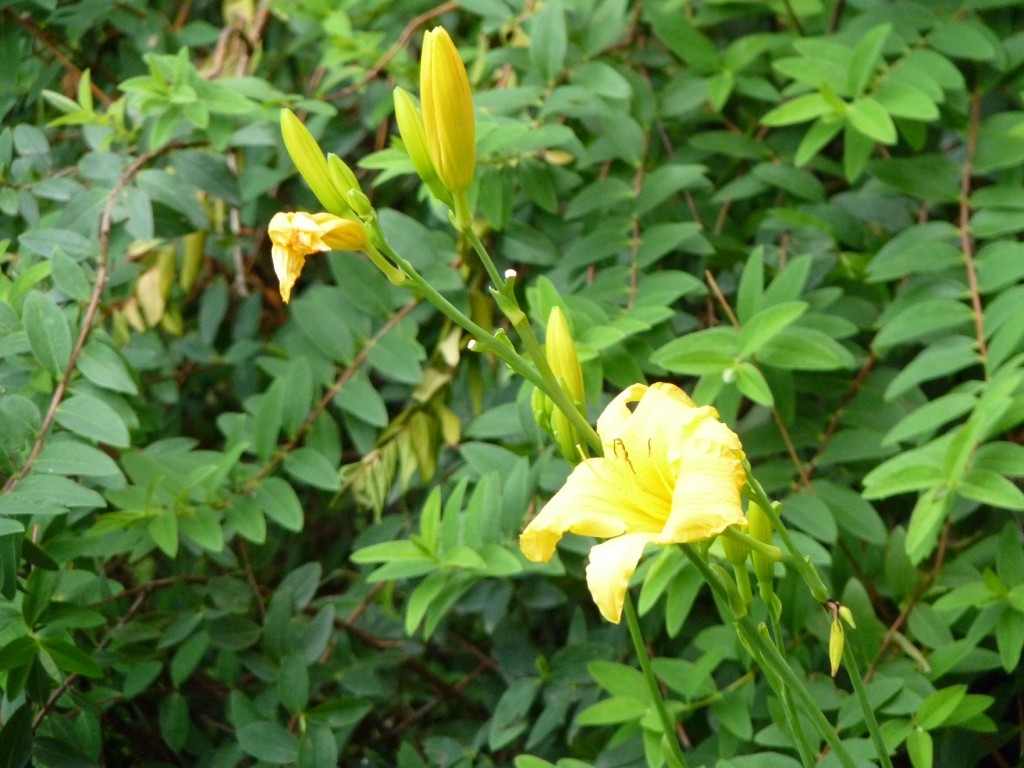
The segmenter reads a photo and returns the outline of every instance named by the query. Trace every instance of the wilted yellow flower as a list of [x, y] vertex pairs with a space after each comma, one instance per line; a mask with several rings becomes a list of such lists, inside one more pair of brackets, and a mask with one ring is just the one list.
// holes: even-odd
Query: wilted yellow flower
[[519, 540], [525, 557], [538, 563], [549, 560], [560, 537], [567, 532], [610, 539], [592, 548], [587, 573], [588, 588], [603, 616], [614, 624], [619, 622], [628, 584], [647, 543], [668, 544], [707, 540], [731, 525], [746, 525], [739, 496], [746, 480], [742, 463], [744, 455], [738, 436], [718, 420], [716, 411], [710, 406], [697, 407], [681, 389], [665, 382], [649, 386], [635, 384], [611, 401], [596, 424], [606, 456], [587, 459], [576, 467], [564, 485], [525, 529]]
[[326, 213], [278, 212], [271, 220], [268, 226], [268, 234], [272, 242], [272, 255], [274, 268], [279, 280], [281, 296], [285, 303], [289, 303], [291, 290], [303, 267], [306, 257], [315, 253], [337, 250], [361, 251], [368, 249], [367, 233], [361, 223]]
[[463, 192], [471, 185], [475, 171], [476, 149], [475, 116], [468, 78], [464, 65], [448, 33], [439, 27], [425, 33], [421, 58], [420, 91], [424, 127], [430, 159], [439, 178], [454, 195]]

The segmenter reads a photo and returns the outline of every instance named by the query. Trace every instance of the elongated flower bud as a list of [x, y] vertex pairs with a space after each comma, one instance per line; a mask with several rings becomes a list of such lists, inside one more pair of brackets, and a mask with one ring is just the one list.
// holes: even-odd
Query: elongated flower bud
[[559, 307], [555, 305], [549, 313], [546, 336], [546, 357], [551, 368], [556, 377], [564, 382], [566, 392], [574, 403], [582, 406], [586, 399], [582, 372], [575, 346], [566, 318]]
[[297, 169], [312, 191], [327, 211], [339, 216], [350, 215], [350, 210], [340, 191], [333, 184], [326, 159], [317, 142], [300, 120], [286, 108], [281, 111], [281, 131], [286, 148]]
[[396, 87], [393, 92], [396, 122], [405, 148], [417, 173], [424, 182], [437, 178], [437, 174], [432, 162], [427, 145], [422, 114], [413, 96], [402, 88]]
[[424, 129], [428, 150], [434, 169], [444, 185], [454, 194], [464, 192], [472, 183], [475, 171], [476, 153], [475, 117], [468, 77], [463, 63], [448, 33], [439, 27], [425, 33], [421, 58], [420, 91]]

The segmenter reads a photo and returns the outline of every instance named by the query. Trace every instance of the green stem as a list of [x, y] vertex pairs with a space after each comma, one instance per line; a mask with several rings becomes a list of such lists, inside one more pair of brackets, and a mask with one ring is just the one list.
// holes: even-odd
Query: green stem
[[804, 556], [796, 546], [782, 520], [760, 483], [754, 477], [747, 468], [747, 487], [754, 502], [762, 508], [771, 521], [775, 531], [779, 536], [790, 558], [787, 562], [795, 568], [807, 585], [812, 595], [819, 603], [823, 603], [829, 599], [829, 593], [816, 570], [808, 557]]
[[[798, 751], [805, 766], [812, 768], [815, 764], [814, 752], [803, 731], [790, 691], [784, 686], [779, 693], [781, 702], [786, 712]], [[775, 640], [775, 644], [787, 667], [785, 648], [779, 615], [775, 608], [776, 604], [774, 600], [767, 606], [772, 628], [772, 634]]]
[[500, 291], [504, 288], [505, 282], [503, 278], [498, 271], [489, 253], [471, 226], [461, 231], [463, 235], [468, 239], [484, 266], [491, 281], [496, 289]]
[[[855, 768], [855, 762], [830, 722], [825, 717], [802, 681], [781, 655], [775, 645], [764, 639], [749, 616], [736, 619], [735, 624], [748, 646], [756, 650], [755, 658], [760, 657], [760, 663], [779, 677], [800, 702], [822, 736], [829, 745], [844, 768]], [[728, 606], [728, 596], [715, 577], [708, 564], [691, 545], [683, 544], [681, 548], [687, 558], [700, 571], [712, 590], [716, 591], [721, 602]]]
[[850, 643], [850, 634], [847, 630], [844, 651], [844, 659], [850, 679], [863, 712], [870, 735], [883, 768], [893, 768], [886, 746], [872, 708], [867, 696], [853, 649]]
[[784, 556], [780, 549], [772, 545], [763, 542], [738, 529], [734, 526], [728, 526], [722, 533], [729, 538], [741, 543], [753, 550], [755, 550], [775, 561], [783, 560]]
[[652, 668], [635, 609], [630, 594], [627, 589], [624, 604], [624, 611], [636, 654], [653, 701], [662, 725], [664, 735], [669, 747], [669, 752], [666, 756], [666, 762], [673, 768], [686, 768], [686, 762], [675, 729], [675, 724], [668, 712]]
[[533, 340], [534, 348], [529, 350], [535, 362], [540, 361], [537, 368], [532, 367], [523, 356], [488, 332], [455, 306], [422, 277], [409, 262], [398, 254], [381, 237], [380, 248], [409, 277], [409, 283], [448, 318], [472, 334], [480, 345], [481, 350], [493, 353], [514, 371], [543, 391], [559, 409], [563, 411], [579, 432], [598, 455], [603, 452], [600, 437], [558, 384], [542, 352], [536, 356], [540, 348], [526, 320], [525, 325], [529, 335], [523, 338], [529, 349], [529, 339]]

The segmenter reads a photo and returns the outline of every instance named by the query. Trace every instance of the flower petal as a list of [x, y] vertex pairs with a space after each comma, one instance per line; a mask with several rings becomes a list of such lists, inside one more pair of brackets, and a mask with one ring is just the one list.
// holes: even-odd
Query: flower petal
[[636, 479], [623, 462], [593, 457], [581, 463], [572, 472], [565, 484], [530, 523], [520, 536], [520, 547], [526, 557], [535, 562], [545, 562], [551, 558], [557, 543], [565, 532], [607, 538], [630, 532], [657, 533], [662, 530], [668, 515], [668, 507], [665, 500], [653, 495], [636, 483]]
[[628, 585], [646, 545], [657, 539], [655, 535], [643, 533], [629, 533], [599, 544], [591, 549], [589, 563], [586, 569], [587, 581], [592, 597], [605, 619], [613, 623], [619, 623]]
[[660, 544], [701, 541], [717, 535], [730, 525], [746, 526], [747, 522], [742, 510], [741, 491], [746, 479], [742, 464], [742, 453], [725, 444], [704, 439], [694, 439], [686, 443], [686, 449], [680, 458], [680, 468], [673, 496], [672, 511], [669, 519], [658, 538]]
[[605, 455], [625, 462], [636, 476], [637, 483], [650, 491], [662, 495], [667, 508], [672, 496], [676, 470], [669, 457], [678, 452], [677, 445], [686, 438], [694, 421], [705, 418], [707, 409], [697, 408], [686, 394], [672, 384], [658, 383], [651, 386], [634, 385], [618, 396], [604, 411], [598, 421], [597, 428], [604, 444]]

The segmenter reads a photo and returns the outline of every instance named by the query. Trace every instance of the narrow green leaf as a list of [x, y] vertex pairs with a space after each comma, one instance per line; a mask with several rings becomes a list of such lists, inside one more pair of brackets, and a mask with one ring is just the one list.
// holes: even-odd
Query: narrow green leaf
[[758, 352], [773, 338], [785, 328], [793, 323], [807, 311], [808, 307], [807, 303], [802, 301], [789, 301], [767, 307], [758, 312], [745, 322], [740, 332], [740, 357], [747, 357]]
[[22, 319], [34, 356], [56, 380], [62, 377], [70, 359], [72, 343], [71, 330], [67, 320], [63, 313], [48, 295], [40, 291], [33, 291], [25, 298]]

